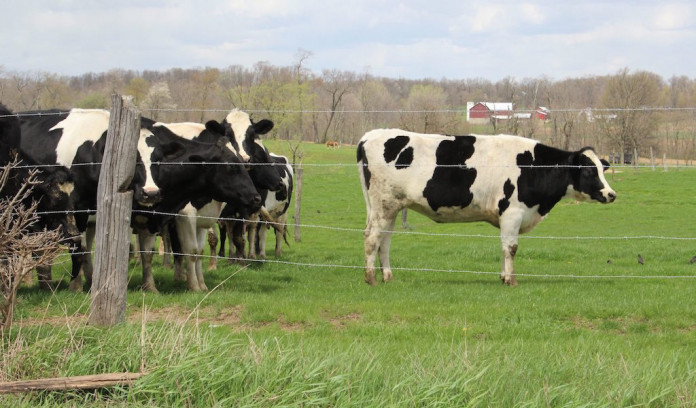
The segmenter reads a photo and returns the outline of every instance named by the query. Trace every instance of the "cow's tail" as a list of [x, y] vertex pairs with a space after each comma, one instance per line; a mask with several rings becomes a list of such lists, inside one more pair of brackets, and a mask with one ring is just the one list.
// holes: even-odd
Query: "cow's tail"
[[358, 170], [363, 194], [366, 206], [367, 217], [369, 217], [371, 207], [368, 193], [369, 185], [369, 170], [367, 167], [368, 163], [364, 148], [364, 143], [362, 140], [358, 145], [357, 152], [357, 156]]

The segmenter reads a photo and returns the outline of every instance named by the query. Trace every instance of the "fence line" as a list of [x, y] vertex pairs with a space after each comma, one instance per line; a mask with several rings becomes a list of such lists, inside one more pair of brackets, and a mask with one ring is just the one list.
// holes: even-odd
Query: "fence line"
[[[560, 274], [544, 274], [522, 273], [515, 272], [515, 276], [520, 277], [559, 279], [626, 279], [655, 280], [696, 279], [696, 275], [596, 275]], [[357, 270], [365, 270], [365, 265], [352, 265], [328, 263], [320, 263], [298, 262], [265, 259], [265, 260], [234, 257], [219, 257], [216, 255], [204, 255], [202, 254], [195, 257], [206, 259], [210, 259], [214, 258], [245, 262], [274, 264], [301, 267], [346, 269]], [[454, 269], [424, 268], [402, 267], [391, 267], [392, 271], [416, 272], [442, 273], [476, 275], [500, 275], [500, 271], [485, 271]], [[176, 252], [164, 252], [164, 254], [174, 256], [186, 256], [191, 254], [178, 253]], [[155, 251], [133, 251], [133, 253], [140, 254], [157, 253], [156, 249]], [[67, 263], [68, 260], [54, 262], [52, 265], [56, 266]], [[91, 252], [83, 252], [79, 254], [93, 253]]]
[[[611, 236], [607, 237], [601, 236], [547, 236], [519, 235], [519, 239], [580, 240], [659, 240], [696, 241], [696, 237], [677, 237], [650, 235], [626, 236]], [[507, 237], [499, 234], [492, 235], [482, 234], [435, 233], [401, 230], [385, 230], [384, 233], [407, 235], [434, 236], [460, 238], [476, 238], [489, 239]], [[328, 225], [308, 224], [298, 224], [303, 228], [310, 228], [348, 232], [364, 233], [365, 229], [360, 228], [337, 227]], [[132, 211], [135, 214], [158, 215], [173, 217], [190, 217], [189, 215], [151, 210], [136, 209]], [[202, 219], [228, 221], [244, 222], [249, 220], [241, 218], [216, 217], [197, 215], [193, 218]], [[35, 213], [38, 215], [45, 215], [62, 214], [62, 211], [44, 211]], [[69, 213], [89, 213], [93, 214], [97, 210], [74, 210]], [[297, 225], [293, 223], [286, 223], [284, 224], [276, 224], [287, 227]], [[259, 223], [269, 225], [271, 224], [260, 219]]]

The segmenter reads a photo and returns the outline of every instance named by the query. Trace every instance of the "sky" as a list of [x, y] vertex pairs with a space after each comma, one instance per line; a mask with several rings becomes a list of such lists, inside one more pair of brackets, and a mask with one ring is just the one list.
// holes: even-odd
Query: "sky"
[[290, 66], [296, 63], [301, 51], [310, 53], [303, 65], [316, 74], [329, 70], [349, 71], [382, 77], [416, 79], [459, 79], [548, 78], [554, 80], [600, 75], [614, 74], [623, 69], [650, 71], [667, 79], [675, 75], [696, 78], [696, 2], [664, 0], [659, 2], [638, 0], [618, 1], [582, 0], [564, 1], [450, 1], [325, 0], [319, 1], [281, 0], [4, 0], [0, 18], [0, 74], [44, 72], [70, 76], [124, 69], [137, 71], [213, 67], [222, 69], [235, 64], [250, 68], [261, 61], [278, 66]]

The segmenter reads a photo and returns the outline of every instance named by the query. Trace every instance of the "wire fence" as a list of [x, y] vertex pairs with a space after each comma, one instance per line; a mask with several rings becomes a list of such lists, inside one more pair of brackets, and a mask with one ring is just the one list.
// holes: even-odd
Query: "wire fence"
[[[612, 236], [547, 236], [521, 235], [519, 239], [548, 240], [611, 241], [646, 240], [663, 241], [696, 241], [696, 237], [688, 236], [665, 236], [646, 234], [631, 236], [624, 235]], [[542, 278], [584, 279], [696, 279], [696, 275], [691, 274], [679, 275], [624, 275], [534, 274], [516, 273], [516, 276]], [[236, 261], [259, 262], [299, 267], [349, 269], [364, 269], [365, 265], [352, 265], [333, 263], [298, 262], [275, 260], [260, 260], [231, 258]], [[501, 234], [467, 234], [426, 232], [403, 230], [384, 231], [386, 232], [401, 235], [480, 239], [501, 239]], [[501, 272], [468, 270], [392, 267], [396, 271], [430, 272], [479, 275], [499, 275]], [[357, 226], [338, 226], [315, 224], [288, 224], [305, 229], [330, 230], [339, 233], [349, 233], [362, 234], [365, 229]], [[465, 110], [392, 110], [378, 111], [344, 110], [340, 113], [358, 114], [371, 113], [449, 113], [464, 114]], [[591, 109], [592, 112], [648, 111], [673, 111], [696, 112], [696, 107], [682, 108], [651, 107], [647, 108], [610, 109], [596, 108]], [[572, 166], [554, 165], [550, 166], [489, 164], [491, 165], [477, 165], [477, 169], [485, 167], [496, 169], [532, 167], [539, 168], [579, 168], [583, 166]], [[302, 163], [303, 168], [340, 168], [347, 167], [356, 168], [357, 163]], [[217, 163], [201, 162], [193, 163], [171, 162], [156, 162], [152, 165], [173, 166], [229, 165], [229, 163]], [[151, 111], [170, 112], [228, 112], [228, 110], [174, 109], [154, 109]], [[611, 168], [620, 169], [626, 168], [637, 169], [655, 168], [655, 164], [615, 164]], [[169, 217], [182, 216], [179, 214], [145, 210], [135, 210], [133, 214], [154, 215]], [[60, 112], [36, 112], [0, 116], [38, 116], [65, 115]], [[584, 109], [549, 109], [550, 113], [561, 113], [565, 112], [578, 113], [588, 112]], [[696, 167], [669, 163], [658, 165], [664, 168], [692, 169]], [[57, 165], [20, 165], [19, 168], [43, 168], [61, 166]], [[284, 111], [282, 113], [331, 113], [327, 110], [307, 111]], [[102, 163], [75, 163], [71, 166], [100, 166]], [[245, 110], [251, 113], [281, 113], [267, 110]], [[73, 213], [86, 212], [92, 214], [97, 210], [77, 210]], [[436, 167], [463, 167], [459, 165], [436, 165]], [[237, 218], [225, 218], [226, 221], [245, 221]], [[269, 164], [238, 163], [238, 165], [265, 165]], [[216, 255], [197, 255], [203, 258], [212, 258]], [[57, 212], [42, 212], [37, 215], [49, 215]], [[169, 255], [187, 255], [185, 254], [168, 252]], [[60, 265], [68, 261], [58, 261], [55, 265]], [[515, 110], [519, 113], [534, 111]], [[199, 218], [218, 218], [199, 216]]]

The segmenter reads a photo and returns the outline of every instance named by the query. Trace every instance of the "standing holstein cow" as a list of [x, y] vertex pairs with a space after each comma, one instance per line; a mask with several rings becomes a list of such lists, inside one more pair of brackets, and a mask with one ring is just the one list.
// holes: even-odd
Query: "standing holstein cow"
[[[222, 210], [228, 203], [240, 209], [244, 215], [258, 211], [261, 205], [260, 197], [254, 189], [249, 198], [258, 197], [258, 205], [250, 211], [249, 206], [239, 207], [238, 201], [202, 200], [196, 197], [183, 208], [174, 219], [169, 232], [175, 254], [175, 278], [179, 280], [186, 280], [190, 290], [208, 290], [203, 279], [201, 259], [203, 252], [208, 229], [215, 225]], [[210, 121], [205, 125], [191, 122], [177, 123], [154, 123], [149, 129], [165, 128], [181, 138], [197, 142], [212, 142], [219, 139], [228, 141], [225, 145], [230, 155], [238, 155], [230, 140], [225, 134], [225, 128], [220, 124], [214, 121]], [[243, 143], [249, 145], [256, 145], [255, 140], [256, 132], [245, 130]], [[268, 185], [277, 188], [279, 177], [275, 173], [270, 178], [262, 180]], [[187, 259], [187, 272], [184, 277], [181, 253]], [[238, 171], [246, 172], [240, 159], [236, 166]], [[253, 174], [263, 173], [253, 173], [250, 169], [248, 177], [254, 182]], [[269, 171], [274, 171], [272, 167], [267, 166]]]
[[[216, 206], [229, 203], [247, 212], [257, 211], [261, 204], [261, 198], [258, 194], [250, 177], [237, 153], [230, 149], [229, 139], [208, 128], [215, 125], [210, 122], [205, 130], [218, 135], [217, 140], [206, 143], [182, 137], [167, 126], [142, 118], [143, 125], [153, 134], [153, 146], [162, 146], [155, 149], [155, 153], [161, 156], [153, 162], [160, 162], [153, 174], [162, 191], [161, 200], [150, 209], [140, 208], [134, 209], [133, 225], [138, 234], [143, 268], [143, 290], [157, 292], [152, 272], [152, 258], [156, 233], [161, 232], [173, 219], [177, 219], [189, 209], [193, 214], [206, 207], [214, 212]], [[187, 281], [190, 290], [207, 290], [200, 267], [191, 261]], [[186, 217], [194, 223], [186, 226], [186, 231], [193, 231], [187, 240], [191, 246], [189, 254], [195, 258], [201, 255], [197, 250], [195, 218]], [[200, 126], [195, 126], [199, 132], [205, 132]], [[179, 127], [178, 133], [186, 133]], [[218, 218], [213, 216], [212, 223]], [[200, 217], [203, 221], [209, 218]]]
[[[234, 258], [240, 261], [245, 257], [252, 258], [266, 259], [265, 249], [266, 231], [270, 226], [274, 228], [276, 239], [275, 253], [276, 257], [280, 257], [282, 253], [282, 241], [287, 242], [286, 236], [287, 232], [287, 212], [292, 197], [294, 172], [286, 157], [270, 153], [271, 160], [275, 163], [274, 168], [282, 181], [282, 187], [276, 191], [270, 191], [266, 189], [258, 189], [263, 201], [264, 221], [245, 221], [236, 208], [227, 207], [222, 211], [220, 221], [220, 246], [218, 257], [225, 258], [225, 243], [228, 236], [230, 237], [230, 260]], [[211, 253], [215, 253], [218, 240], [209, 238]], [[245, 229], [248, 235], [249, 251], [245, 254]], [[235, 249], [235, 255], [231, 254], [233, 245]]]
[[[282, 245], [283, 241], [287, 241], [286, 237], [287, 229], [287, 211], [291, 201], [293, 186], [293, 169], [286, 157], [270, 153], [271, 158], [276, 165], [275, 168], [282, 180], [283, 187], [275, 192], [266, 190], [260, 191], [269, 220], [266, 220], [272, 222], [275, 233], [275, 256], [280, 257], [282, 253]], [[255, 228], [251, 227], [249, 241], [249, 253], [257, 253], [259, 259], [266, 259], [266, 232], [272, 225], [261, 221], [256, 223]], [[256, 245], [258, 240], [258, 248]]]
[[513, 262], [518, 246], [518, 234], [531, 231], [562, 198], [570, 198], [582, 201], [614, 202], [616, 194], [603, 175], [609, 163], [600, 159], [590, 147], [570, 152], [547, 146], [533, 140], [509, 135], [487, 136], [474, 135], [466, 136], [429, 135], [394, 129], [378, 129], [366, 133], [359, 142], [357, 156], [360, 178], [367, 207], [367, 225], [364, 238], [366, 265], [365, 281], [370, 284], [375, 285], [375, 260], [379, 253], [383, 281], [389, 281], [393, 278], [389, 258], [390, 243], [397, 213], [404, 208], [412, 209], [425, 215], [437, 222], [462, 222], [485, 221], [501, 229], [502, 255], [501, 279], [505, 284], [516, 285]]
[[[34, 163], [68, 170], [74, 181], [74, 189], [70, 192], [74, 205], [77, 228], [83, 233], [87, 232], [89, 216], [96, 214], [97, 194], [101, 164], [103, 158], [110, 117], [110, 111], [99, 109], [85, 109], [33, 111], [20, 113], [21, 139], [21, 155]], [[137, 148], [138, 152], [134, 174], [130, 184], [129, 189], [134, 191], [134, 202], [144, 206], [151, 206], [160, 199], [160, 191], [153, 178], [151, 159], [153, 148], [145, 142], [150, 132], [141, 130]], [[78, 281], [81, 266], [87, 279], [91, 279], [91, 270], [90, 237], [84, 237], [81, 254], [72, 254], [73, 266], [71, 285], [71, 290], [82, 290], [81, 277]]]
[[[74, 216], [74, 204], [70, 195], [74, 188], [74, 184], [70, 172], [61, 167], [43, 166], [22, 155], [20, 151], [21, 136], [20, 121], [10, 110], [0, 103], [0, 166], [5, 166], [12, 163], [16, 159], [20, 160], [19, 167], [13, 169], [9, 174], [3, 189], [0, 193], [0, 198], [11, 198], [21, 191], [27, 178], [31, 174], [30, 167], [38, 170], [34, 178], [36, 182], [31, 192], [22, 203], [28, 208], [33, 202], [37, 202], [37, 222], [32, 225], [32, 231], [37, 231], [45, 228], [51, 230], [59, 230], [65, 242], [73, 251], [78, 249], [80, 240]], [[40, 284], [44, 286], [49, 285], [47, 281], [40, 275]]]

